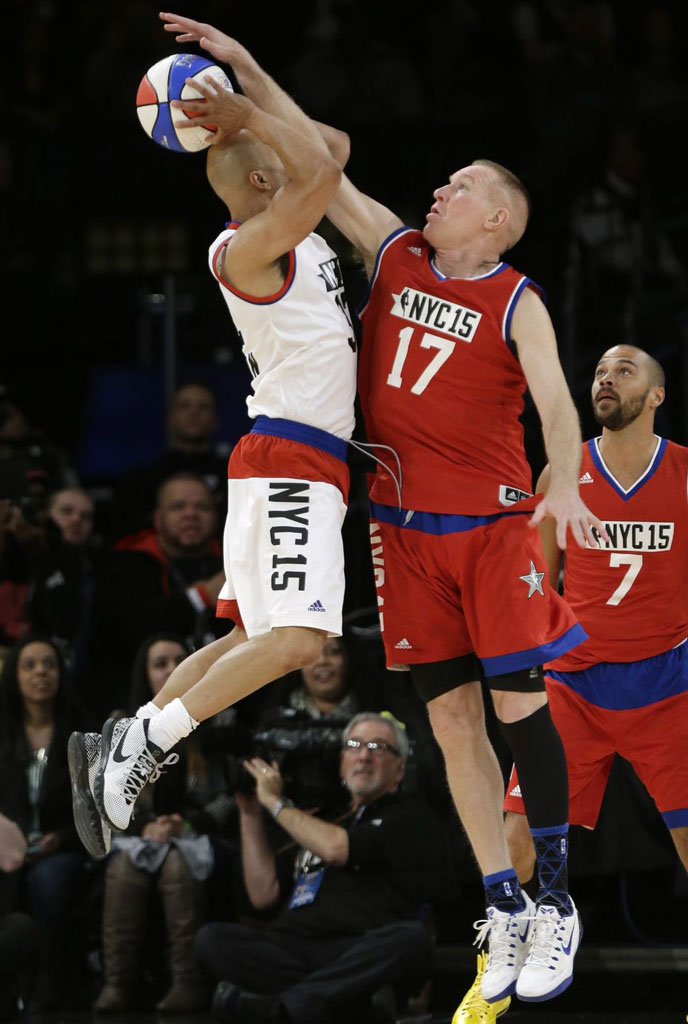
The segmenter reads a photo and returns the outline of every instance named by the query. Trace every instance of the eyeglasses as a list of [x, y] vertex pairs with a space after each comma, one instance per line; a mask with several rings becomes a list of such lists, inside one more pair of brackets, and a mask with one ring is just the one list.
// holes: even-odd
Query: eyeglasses
[[354, 738], [350, 738], [345, 741], [343, 748], [345, 752], [351, 752], [358, 751], [364, 747], [371, 753], [374, 754], [389, 752], [400, 757], [400, 753], [396, 748], [386, 741], [376, 740], [364, 741]]

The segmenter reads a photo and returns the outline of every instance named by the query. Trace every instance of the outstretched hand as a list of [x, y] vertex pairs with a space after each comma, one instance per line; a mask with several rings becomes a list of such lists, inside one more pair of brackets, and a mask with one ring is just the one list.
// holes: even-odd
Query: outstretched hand
[[557, 544], [561, 550], [565, 550], [567, 531], [570, 527], [577, 544], [582, 547], [600, 547], [600, 540], [605, 541], [609, 539], [603, 522], [591, 512], [583, 502], [576, 490], [569, 489], [556, 491], [551, 488], [537, 506], [530, 521], [530, 526], [535, 527], [547, 517], [555, 518], [557, 524], [556, 531]]
[[186, 113], [187, 119], [175, 121], [175, 127], [182, 130], [198, 126], [213, 127], [217, 129], [212, 137], [207, 140], [211, 145], [236, 135], [245, 125], [255, 106], [248, 98], [223, 87], [218, 81], [208, 74], [202, 78], [187, 79], [185, 83], [202, 93], [202, 97], [171, 101], [171, 106]]
[[207, 23], [203, 23], [176, 14], [165, 12], [160, 12], [159, 17], [164, 23], [164, 31], [176, 34], [177, 43], [196, 42], [218, 60], [232, 65], [248, 57], [248, 53], [240, 43]]

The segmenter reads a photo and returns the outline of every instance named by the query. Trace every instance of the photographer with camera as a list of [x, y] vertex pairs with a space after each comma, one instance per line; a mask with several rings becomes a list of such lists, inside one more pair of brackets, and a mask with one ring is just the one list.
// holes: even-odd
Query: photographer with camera
[[246, 769], [255, 782], [255, 794], [236, 793], [240, 814], [243, 878], [251, 902], [258, 911], [277, 905], [282, 896], [276, 858], [268, 840], [264, 817], [265, 810], [294, 841], [293, 886], [285, 906], [266, 929], [228, 923], [209, 923], [199, 930], [195, 953], [209, 976], [218, 983], [213, 1003], [213, 1018], [235, 1024], [265, 1024], [278, 1022], [308, 1024], [331, 1020], [341, 1013], [362, 1020], [373, 993], [390, 984], [404, 997], [418, 990], [430, 973], [432, 940], [421, 918], [434, 894], [438, 858], [434, 818], [422, 801], [397, 792], [404, 773], [409, 743], [404, 729], [391, 716], [366, 712], [354, 716], [344, 730], [339, 775], [347, 797], [343, 814], [329, 821], [297, 808], [283, 796], [283, 778], [276, 764], [254, 756], [246, 762]]

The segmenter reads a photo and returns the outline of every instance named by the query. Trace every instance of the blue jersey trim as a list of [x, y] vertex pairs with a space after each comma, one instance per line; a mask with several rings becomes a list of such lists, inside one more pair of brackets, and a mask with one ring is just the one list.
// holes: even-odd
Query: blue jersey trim
[[597, 443], [600, 438], [592, 438], [587, 444], [593, 463], [604, 478], [618, 495], [625, 501], [629, 500], [649, 481], [658, 469], [668, 445], [667, 439], [661, 438], [655, 455], [649, 468], [632, 488], [626, 491], [622, 488], [608, 470], [599, 452]]
[[373, 287], [377, 277], [381, 260], [389, 244], [401, 233], [417, 230], [404, 225], [391, 232], [383, 241], [379, 247], [374, 266], [367, 289], [361, 301], [355, 311], [357, 316], [360, 318], [366, 307], [370, 299]]
[[469, 531], [490, 524], [508, 516], [532, 514], [528, 512], [508, 512], [479, 516], [432, 513], [412, 510], [370, 502], [371, 515], [377, 520], [403, 529], [411, 529], [427, 534], [440, 536]]
[[345, 462], [347, 457], [347, 442], [340, 438], [328, 432], [306, 424], [281, 418], [273, 418], [261, 415], [256, 418], [251, 433], [278, 437], [306, 444], [319, 449]]
[[536, 666], [560, 656], [588, 639], [587, 635], [579, 624], [575, 624], [554, 641], [529, 649], [498, 656], [480, 659], [487, 677], [509, 673]]
[[590, 704], [611, 711], [631, 710], [646, 707], [688, 691], [688, 644], [682, 643], [670, 650], [650, 658], [628, 663], [616, 663], [602, 662], [581, 670], [570, 672], [547, 670], [547, 676], [557, 680], [570, 688]]
[[671, 829], [688, 826], [688, 808], [684, 808], [666, 812], [660, 812], [663, 820], [667, 828]]

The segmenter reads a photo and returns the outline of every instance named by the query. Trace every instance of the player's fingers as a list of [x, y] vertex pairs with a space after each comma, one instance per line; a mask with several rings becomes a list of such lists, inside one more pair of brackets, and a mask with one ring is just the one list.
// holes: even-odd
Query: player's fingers
[[580, 547], [587, 547], [586, 536], [584, 529], [585, 520], [581, 518], [574, 518], [568, 523], [576, 542]]
[[[604, 522], [595, 516], [591, 515], [591, 523], [594, 527], [601, 540], [608, 543], [610, 540]], [[595, 543], [597, 547], [597, 539]]]
[[529, 526], [536, 527], [543, 519], [545, 514], [543, 508], [543, 503], [540, 503], [536, 508], [533, 513], [529, 521]]

